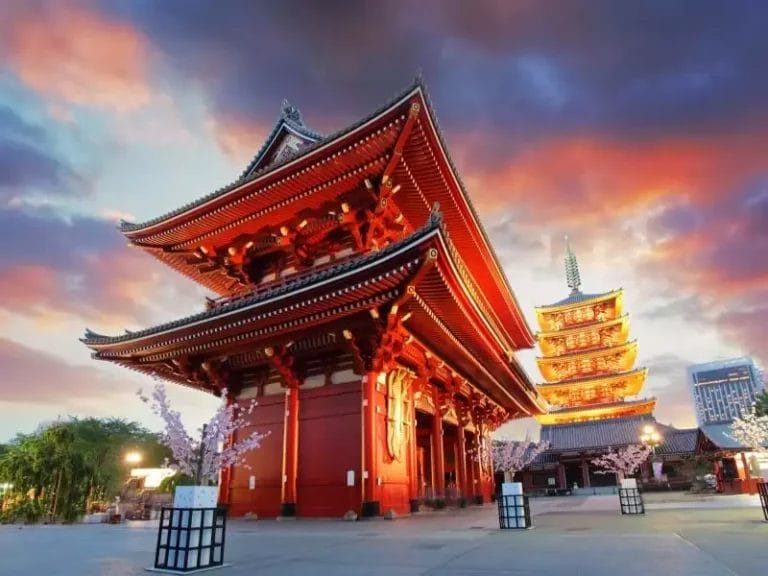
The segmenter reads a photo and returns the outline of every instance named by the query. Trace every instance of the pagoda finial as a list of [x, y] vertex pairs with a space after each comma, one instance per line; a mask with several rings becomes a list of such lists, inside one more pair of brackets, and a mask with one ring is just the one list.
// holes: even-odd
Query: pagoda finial
[[284, 99], [282, 105], [282, 117], [295, 123], [299, 124], [303, 124], [300, 111], [295, 106], [291, 105], [287, 99]]
[[573, 293], [579, 293], [580, 291], [581, 282], [579, 268], [577, 259], [571, 248], [570, 242], [568, 236], [565, 236], [566, 246], [565, 264], [567, 284], [571, 289]]

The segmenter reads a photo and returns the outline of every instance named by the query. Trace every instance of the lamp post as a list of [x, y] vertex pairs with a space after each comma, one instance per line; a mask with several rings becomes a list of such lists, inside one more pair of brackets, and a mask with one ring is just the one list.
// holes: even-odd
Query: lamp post
[[656, 447], [661, 444], [662, 438], [653, 425], [646, 425], [643, 429], [643, 433], [640, 437], [641, 442], [645, 445], [651, 447], [652, 454], [655, 458], [656, 451]]
[[134, 451], [130, 451], [125, 456], [125, 462], [129, 464], [138, 464], [142, 461], [143, 457], [141, 453]]
[[[651, 470], [654, 480], [658, 480], [654, 466], [653, 467], [656, 454], [656, 449], [662, 442], [662, 438], [653, 425], [644, 425], [643, 432], [640, 437], [641, 442], [645, 445], [650, 447], [652, 451], [651, 466]], [[659, 477], [661, 474], [661, 470], [659, 470]]]

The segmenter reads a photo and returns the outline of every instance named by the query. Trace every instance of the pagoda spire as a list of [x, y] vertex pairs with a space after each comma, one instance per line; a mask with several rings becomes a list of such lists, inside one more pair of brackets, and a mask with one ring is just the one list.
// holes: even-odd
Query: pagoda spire
[[570, 242], [568, 236], [565, 236], [566, 248], [565, 265], [567, 285], [571, 288], [571, 293], [573, 294], [580, 293], [581, 282], [579, 268], [577, 259], [571, 248]]

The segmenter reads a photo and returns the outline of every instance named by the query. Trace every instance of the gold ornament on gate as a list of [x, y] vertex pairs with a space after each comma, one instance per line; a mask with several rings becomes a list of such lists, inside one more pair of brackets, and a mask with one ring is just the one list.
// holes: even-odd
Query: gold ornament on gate
[[399, 462], [402, 458], [404, 446], [406, 442], [406, 402], [408, 390], [413, 378], [407, 369], [397, 368], [388, 373], [387, 378], [387, 446], [390, 457]]

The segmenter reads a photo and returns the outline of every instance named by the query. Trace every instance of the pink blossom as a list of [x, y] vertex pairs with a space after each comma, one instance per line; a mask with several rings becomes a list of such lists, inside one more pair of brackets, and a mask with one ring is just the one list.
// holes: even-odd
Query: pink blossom
[[527, 434], [524, 441], [507, 441], [501, 440], [493, 442], [492, 451], [493, 464], [496, 471], [504, 472], [512, 477], [518, 471], [522, 470], [529, 464], [534, 461], [539, 454], [548, 448], [549, 444], [545, 441], [541, 441], [537, 443], [531, 442], [530, 438]]
[[193, 477], [198, 485], [203, 482], [216, 482], [220, 469], [235, 465], [245, 466], [245, 453], [258, 448], [268, 433], [253, 432], [236, 442], [231, 442], [237, 432], [245, 429], [249, 425], [241, 413], [250, 414], [257, 403], [252, 399], [244, 411], [237, 403], [227, 401], [227, 390], [222, 390], [222, 402], [209, 422], [199, 430], [199, 439], [194, 438], [188, 434], [182, 422], [180, 412], [171, 409], [163, 384], [156, 384], [150, 399], [139, 392], [140, 399], [151, 406], [153, 412], [163, 419], [165, 427], [162, 439], [172, 452], [175, 463], [174, 467], [183, 473]]
[[728, 435], [745, 447], [751, 448], [756, 451], [768, 451], [768, 416], [757, 416], [754, 410], [740, 418], [735, 418], [731, 426], [731, 434]]
[[637, 445], [630, 445], [617, 451], [612, 450], [605, 454], [592, 460], [591, 463], [597, 467], [602, 469], [597, 473], [616, 473], [618, 481], [619, 480], [634, 473], [648, 458], [652, 451], [649, 446]]

